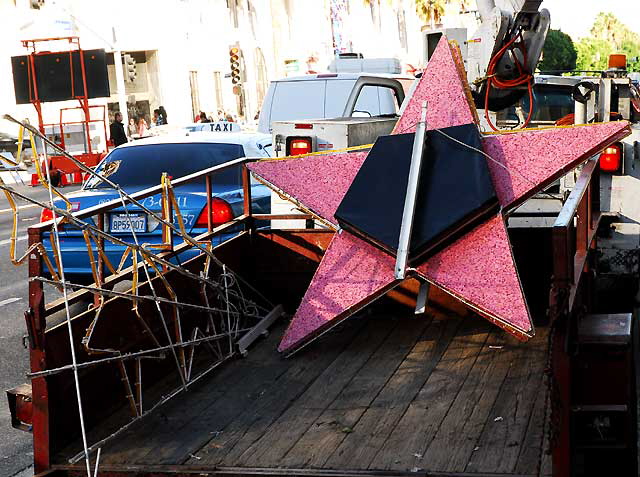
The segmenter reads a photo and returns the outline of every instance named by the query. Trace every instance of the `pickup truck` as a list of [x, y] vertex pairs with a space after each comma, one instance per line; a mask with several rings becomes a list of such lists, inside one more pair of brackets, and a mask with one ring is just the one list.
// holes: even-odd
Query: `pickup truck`
[[[214, 248], [214, 258], [204, 252], [184, 264], [180, 270], [167, 267], [137, 284], [139, 300], [135, 306], [116, 286], [132, 282], [134, 268], [106, 278], [100, 291], [111, 298], [94, 301], [95, 287], [77, 287], [69, 296], [69, 304], [92, 303], [73, 313], [69, 328], [50, 319], [65, 310], [65, 300], [46, 301], [41, 256], [33, 252], [29, 259], [30, 299], [26, 319], [31, 361], [30, 383], [8, 391], [13, 426], [33, 432], [35, 471], [48, 476], [81, 476], [96, 469], [101, 476], [222, 476], [386, 477], [411, 475], [453, 477], [637, 475], [637, 334], [634, 293], [604, 286], [611, 276], [594, 266], [601, 238], [610, 233], [601, 186], [607, 174], [601, 157], [586, 161], [550, 226], [509, 228], [514, 255], [536, 327], [536, 337], [524, 344], [495, 328], [459, 302], [432, 286], [426, 314], [415, 316], [420, 284], [410, 279], [368, 308], [315, 340], [291, 359], [282, 359], [275, 349], [284, 329], [278, 318], [295, 310], [335, 232], [328, 228], [287, 230], [255, 228], [256, 220], [287, 220], [287, 215], [253, 214], [248, 200], [242, 215], [197, 237], [200, 243], [224, 232], [226, 227], [244, 227], [244, 232]], [[73, 372], [80, 382], [86, 436], [81, 435]], [[76, 214], [80, 218], [103, 214], [122, 204], [117, 200]], [[36, 244], [52, 226], [51, 221], [29, 228], [29, 244]], [[161, 192], [159, 186], [135, 194], [137, 201]], [[174, 181], [200, 180], [217, 168]], [[182, 250], [180, 246], [160, 253], [167, 260]], [[245, 190], [250, 186], [250, 174], [243, 174]], [[624, 157], [635, 166], [640, 156]], [[76, 351], [75, 364], [69, 349], [72, 342]]]

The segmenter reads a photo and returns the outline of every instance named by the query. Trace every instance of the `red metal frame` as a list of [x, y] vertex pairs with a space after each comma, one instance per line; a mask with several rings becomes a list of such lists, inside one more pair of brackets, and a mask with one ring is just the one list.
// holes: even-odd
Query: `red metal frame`
[[[40, 133], [45, 134], [45, 126], [58, 126], [60, 133], [60, 146], [65, 149], [64, 134], [64, 125], [83, 124], [86, 136], [86, 145], [84, 157], [90, 161], [89, 167], [95, 165], [104, 155], [107, 151], [94, 152], [91, 143], [90, 123], [102, 122], [106, 145], [108, 141], [106, 111], [105, 105], [89, 105], [86, 74], [84, 60], [84, 51], [81, 47], [79, 37], [75, 36], [69, 37], [57, 37], [38, 39], [23, 40], [22, 44], [29, 52], [28, 61], [29, 94], [30, 100], [37, 112]], [[42, 112], [42, 102], [38, 94], [37, 81], [37, 76], [35, 68], [35, 57], [51, 53], [50, 51], [38, 51], [38, 44], [54, 41], [67, 41], [72, 48], [68, 51], [70, 62], [70, 76], [72, 96], [79, 101], [80, 105], [76, 107], [60, 108], [60, 114], [59, 123], [44, 123]], [[72, 55], [74, 51], [78, 51], [84, 95], [75, 95], [75, 88]], [[76, 109], [82, 110], [84, 120], [78, 121], [63, 122], [63, 112]], [[102, 119], [91, 119], [91, 111], [95, 107], [103, 110]], [[77, 172], [74, 170], [64, 172]]]
[[574, 187], [554, 224], [552, 231], [554, 257], [552, 284], [550, 292], [550, 317], [555, 328], [551, 353], [551, 421], [553, 426], [552, 435], [553, 476], [568, 477], [572, 474], [570, 416], [572, 400], [571, 386], [572, 378], [572, 342], [575, 337], [576, 324], [579, 314], [589, 308], [592, 295], [593, 279], [590, 254], [596, 247], [596, 233], [601, 219], [600, 204], [599, 168], [597, 159], [592, 159], [586, 163]]

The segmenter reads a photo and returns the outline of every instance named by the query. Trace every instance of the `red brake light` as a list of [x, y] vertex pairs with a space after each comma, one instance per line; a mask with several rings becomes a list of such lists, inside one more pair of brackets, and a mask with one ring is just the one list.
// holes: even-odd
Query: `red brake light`
[[296, 155], [307, 154], [312, 152], [312, 142], [311, 138], [303, 138], [298, 137], [294, 138], [287, 138], [287, 155]]
[[[211, 202], [212, 206], [211, 218], [213, 226], [217, 226], [231, 221], [234, 217], [233, 211], [229, 203], [222, 199], [218, 198], [213, 198]], [[208, 206], [205, 206], [199, 216], [195, 224], [195, 227], [202, 228], [206, 228], [208, 225], [208, 215], [209, 213]]]
[[601, 154], [599, 160], [600, 170], [607, 172], [616, 172], [620, 169], [621, 163], [621, 148], [620, 144], [615, 144], [606, 148]]
[[295, 129], [313, 129], [313, 124], [303, 123], [296, 123], [294, 126]]
[[45, 222], [53, 219], [53, 211], [49, 209], [43, 208], [41, 212], [40, 218], [40, 222]]

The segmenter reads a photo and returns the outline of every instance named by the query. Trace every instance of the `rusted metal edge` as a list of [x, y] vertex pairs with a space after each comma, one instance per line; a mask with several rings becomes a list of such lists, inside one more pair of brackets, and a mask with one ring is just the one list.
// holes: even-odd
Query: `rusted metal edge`
[[585, 164], [577, 181], [569, 196], [565, 202], [554, 224], [554, 227], [566, 227], [570, 225], [573, 218], [576, 214], [580, 203], [586, 193], [591, 180], [598, 163], [597, 159], [591, 159]]

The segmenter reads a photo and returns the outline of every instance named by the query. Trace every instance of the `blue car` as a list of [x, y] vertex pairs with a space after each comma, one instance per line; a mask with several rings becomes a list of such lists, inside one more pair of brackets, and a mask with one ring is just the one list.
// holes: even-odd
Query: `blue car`
[[[271, 157], [271, 136], [257, 133], [215, 133], [199, 132], [181, 136], [153, 137], [125, 144], [111, 151], [97, 167], [96, 171], [105, 175], [129, 194], [158, 185], [164, 172], [174, 179], [243, 157]], [[174, 188], [176, 200], [187, 230], [192, 237], [206, 232], [209, 213], [215, 226], [243, 213], [243, 192], [240, 166], [217, 173], [212, 176], [213, 211], [207, 211], [206, 187], [204, 179]], [[131, 227], [132, 225], [140, 244], [162, 244], [162, 227], [158, 220], [129, 203], [127, 207], [129, 218], [123, 208], [116, 208], [106, 214], [105, 225], [108, 232], [128, 243], [135, 243]], [[70, 225], [63, 225], [60, 234], [63, 267], [68, 280], [80, 282], [93, 281], [89, 256], [84, 238], [80, 230]], [[96, 177], [92, 177], [83, 186], [81, 191], [69, 198], [74, 212], [119, 198], [117, 191]], [[254, 213], [270, 213], [270, 190], [266, 187], [252, 180], [252, 205]], [[125, 247], [105, 241], [106, 255], [115, 268], [120, 263]], [[144, 207], [161, 215], [161, 197], [159, 194], [140, 200]], [[175, 258], [174, 262], [183, 262], [201, 253], [196, 249], [189, 249]], [[237, 234], [232, 231], [214, 239], [215, 245]], [[46, 233], [43, 242], [53, 262], [49, 233]], [[41, 222], [53, 218], [50, 210], [43, 209]], [[174, 234], [174, 244], [179, 245], [184, 240], [179, 236]], [[54, 204], [61, 209], [65, 204], [59, 199]], [[125, 266], [132, 264], [129, 256]]]

